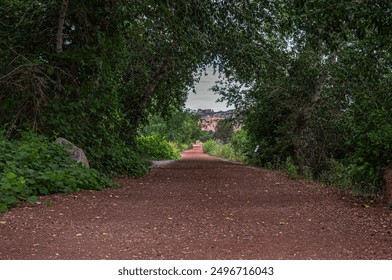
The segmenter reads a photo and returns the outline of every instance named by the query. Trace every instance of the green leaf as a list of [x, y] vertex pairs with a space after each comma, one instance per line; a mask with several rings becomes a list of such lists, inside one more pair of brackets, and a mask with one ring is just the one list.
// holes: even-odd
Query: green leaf
[[8, 208], [6, 204], [0, 203], [0, 213], [4, 213], [8, 212]]
[[49, 191], [47, 187], [40, 187], [38, 190], [40, 194], [46, 195], [49, 194]]
[[28, 201], [32, 203], [36, 203], [38, 200], [39, 199], [35, 196], [31, 196], [27, 198], [27, 202]]
[[12, 195], [5, 195], [2, 197], [2, 201], [6, 203], [8, 205], [17, 204], [18, 201], [16, 197]]
[[7, 179], [11, 180], [16, 178], [16, 174], [12, 172], [8, 172], [6, 175]]

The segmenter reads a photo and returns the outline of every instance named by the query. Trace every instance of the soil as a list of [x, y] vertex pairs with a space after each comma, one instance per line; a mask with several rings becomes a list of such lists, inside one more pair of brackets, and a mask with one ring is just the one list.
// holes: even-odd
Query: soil
[[[102, 191], [85, 191], [75, 194], [59, 194], [41, 197], [38, 204], [26, 204], [0, 215], [0, 259], [198, 259], [388, 259], [392, 259], [392, 211], [381, 204], [375, 204], [341, 190], [329, 188], [312, 182], [290, 179], [282, 173], [251, 167], [211, 157], [202, 153], [199, 145], [185, 152], [179, 161], [156, 164], [148, 175], [140, 179], [117, 178], [121, 188]], [[52, 201], [51, 207], [43, 202], [48, 199]]]

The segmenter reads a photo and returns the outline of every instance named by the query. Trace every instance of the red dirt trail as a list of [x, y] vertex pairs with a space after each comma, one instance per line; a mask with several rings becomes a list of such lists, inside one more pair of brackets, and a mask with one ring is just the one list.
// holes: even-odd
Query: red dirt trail
[[[388, 259], [392, 259], [392, 211], [380, 205], [364, 206], [365, 201], [340, 190], [324, 187], [315, 183], [289, 179], [282, 173], [249, 167], [215, 158], [202, 154], [200, 146], [195, 146], [192, 150], [184, 151], [181, 160], [165, 165], [154, 167], [148, 175], [140, 179], [118, 178], [122, 188], [100, 191], [85, 191], [75, 194], [59, 194], [42, 197], [41, 204], [26, 204], [0, 216], [0, 259]], [[43, 202], [47, 197], [53, 201], [53, 205], [47, 208]]]

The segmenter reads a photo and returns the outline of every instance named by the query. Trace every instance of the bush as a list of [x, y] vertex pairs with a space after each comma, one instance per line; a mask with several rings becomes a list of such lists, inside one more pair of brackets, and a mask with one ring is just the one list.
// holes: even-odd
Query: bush
[[180, 152], [178, 148], [175, 143], [168, 141], [161, 136], [157, 134], [152, 134], [148, 136], [138, 136], [136, 139], [137, 146], [137, 150], [142, 154], [146, 156], [150, 160], [159, 160], [180, 159]]
[[199, 140], [204, 143], [204, 142], [208, 142], [207, 141], [214, 138], [214, 132], [212, 131], [202, 131], [200, 136], [198, 140]]
[[298, 175], [298, 171], [296, 166], [293, 162], [291, 158], [292, 157], [287, 157], [285, 163], [285, 170], [289, 176], [290, 178], [294, 179], [298, 179], [301, 177]]
[[34, 202], [37, 201], [37, 195], [44, 195], [57, 192], [74, 192], [86, 189], [102, 190], [106, 187], [113, 187], [114, 183], [107, 177], [92, 169], [85, 168], [81, 164], [69, 159], [69, 155], [64, 150], [61, 146], [50, 142], [44, 138], [32, 133], [23, 133], [21, 139], [12, 141], [6, 140], [2, 135], [0, 138], [0, 212], [7, 212], [9, 207], [14, 207], [22, 200]]
[[193, 144], [180, 144], [179, 146], [179, 150], [182, 151], [190, 149], [193, 147]]
[[[312, 180], [313, 178], [312, 168], [304, 165], [300, 171], [298, 167], [295, 163], [294, 163], [291, 157], [287, 157], [285, 162], [281, 169], [286, 172], [291, 179], [303, 179]], [[279, 167], [276, 167], [272, 169], [279, 169]]]
[[138, 178], [144, 175], [148, 172], [148, 164], [137, 151], [134, 151], [130, 148], [126, 146], [124, 142], [120, 141], [118, 141], [111, 143], [113, 144], [106, 149], [100, 148], [89, 149], [85, 149], [89, 152], [89, 159], [93, 159], [94, 167], [100, 171], [109, 176], [124, 175], [128, 175], [133, 177]]
[[156, 134], [160, 135], [165, 139], [169, 141], [177, 143], [181, 149], [183, 149], [182, 145], [186, 145], [189, 149], [194, 142], [202, 137], [203, 133], [204, 133], [198, 123], [199, 120], [197, 115], [193, 112], [186, 110], [185, 111], [179, 110], [174, 110], [171, 114], [164, 117], [158, 114], [148, 116], [148, 122], [140, 127], [139, 126], [138, 132], [142, 135], [149, 135]]
[[135, 177], [139, 177], [145, 174], [148, 170], [148, 165], [134, 149], [134, 142], [132, 136], [132, 129], [129, 125], [125, 124], [125, 115], [118, 111], [119, 101], [115, 96], [106, 95], [103, 91], [98, 101], [91, 89], [86, 89], [82, 97], [83, 102], [79, 104], [72, 101], [67, 95], [60, 97], [64, 103], [69, 105], [59, 111], [53, 107], [47, 115], [42, 116], [43, 122], [47, 124], [47, 127], [39, 128], [49, 137], [56, 135], [61, 136], [67, 139], [85, 151], [91, 167], [108, 176], [125, 175]]
[[212, 155], [218, 157], [227, 159], [232, 160], [236, 160], [234, 151], [233, 147], [229, 144], [218, 144], [216, 147], [216, 149], [212, 151]]
[[319, 175], [318, 180], [328, 185], [338, 187], [344, 189], [353, 189], [353, 184], [349, 170], [349, 169], [340, 162], [336, 160], [332, 159], [330, 159], [327, 166], [324, 168], [323, 172]]
[[[364, 181], [358, 180], [357, 175], [358, 166], [354, 164], [350, 164], [346, 165], [338, 160], [331, 159], [328, 164], [320, 175], [317, 179], [322, 182], [328, 185], [336, 187], [343, 189], [349, 190], [357, 194], [364, 196], [374, 196], [380, 193], [379, 186], [371, 181], [362, 180]], [[367, 180], [370, 178], [366, 178]]]
[[234, 132], [233, 127], [233, 121], [229, 119], [225, 119], [220, 121], [219, 121], [217, 125], [215, 135], [214, 133], [215, 139], [222, 141], [225, 144], [229, 142]]
[[235, 161], [240, 161], [242, 162], [244, 158], [241, 153], [240, 153], [234, 149], [233, 145], [231, 143], [227, 144], [220, 144], [213, 140], [209, 140], [203, 144], [203, 152], [216, 157], [223, 158]]
[[209, 154], [211, 154], [212, 151], [215, 150], [217, 145], [218, 145], [214, 140], [210, 139], [208, 140], [204, 143], [203, 144], [203, 152]]
[[247, 163], [249, 163], [249, 159], [253, 156], [254, 147], [251, 147], [248, 136], [247, 135], [246, 130], [242, 129], [233, 134], [230, 140], [230, 144], [232, 147], [234, 151], [234, 157], [238, 160]]

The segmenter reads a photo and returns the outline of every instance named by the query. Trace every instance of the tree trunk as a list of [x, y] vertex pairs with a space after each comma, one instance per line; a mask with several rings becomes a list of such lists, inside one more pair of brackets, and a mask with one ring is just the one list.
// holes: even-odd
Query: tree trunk
[[[65, 19], [66, 14], [69, 2], [69, 0], [63, 0], [60, 11], [58, 21], [56, 39], [56, 53], [60, 55], [63, 51], [63, 34]], [[58, 91], [61, 91], [62, 86], [61, 73], [60, 69], [57, 69], [56, 74], [56, 83]]]
[[[305, 127], [307, 122], [311, 117], [315, 106], [318, 101], [319, 100], [323, 89], [326, 83], [328, 77], [328, 73], [327, 69], [324, 69], [320, 74], [317, 80], [315, 87], [314, 93], [310, 97], [308, 105], [302, 110], [301, 115], [301, 121], [303, 122], [303, 126]], [[326, 62], [326, 66], [329, 64], [335, 63], [337, 56], [338, 51], [336, 51], [331, 54]]]
[[297, 138], [294, 143], [295, 155], [295, 160], [298, 165], [299, 173], [302, 173], [304, 165], [303, 158], [301, 155], [301, 151], [306, 142], [304, 139], [304, 132], [316, 106], [317, 103], [321, 96], [324, 87], [327, 81], [328, 75], [328, 70], [327, 68], [329, 64], [335, 63], [338, 53], [338, 49], [329, 56], [326, 62], [326, 67], [322, 70], [317, 79], [313, 93], [310, 97], [306, 107], [299, 111], [299, 113], [296, 119], [296, 124], [294, 132]]
[[56, 52], [59, 53], [63, 52], [63, 34], [65, 19], [66, 14], [69, 2], [69, 0], [63, 0], [59, 15], [57, 31], [56, 38]]

